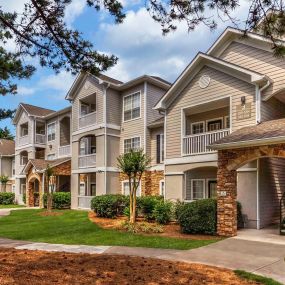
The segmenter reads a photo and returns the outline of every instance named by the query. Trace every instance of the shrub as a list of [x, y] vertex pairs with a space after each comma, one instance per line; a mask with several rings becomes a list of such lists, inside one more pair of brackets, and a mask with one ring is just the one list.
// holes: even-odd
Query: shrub
[[133, 224], [128, 221], [124, 221], [121, 226], [122, 228], [123, 229], [129, 232], [134, 233], [162, 233], [163, 231], [163, 229], [160, 225], [143, 222]]
[[244, 223], [242, 211], [242, 206], [240, 202], [237, 202], [237, 225], [238, 229], [244, 228]]
[[202, 200], [198, 200], [190, 203], [186, 203], [179, 207], [177, 215], [180, 226], [183, 233], [197, 234], [216, 234], [217, 220], [217, 203], [215, 199], [204, 199]]
[[114, 218], [119, 215], [123, 214], [124, 210], [128, 204], [129, 202], [129, 196], [108, 194], [109, 195], [103, 195], [94, 197], [91, 202], [91, 207], [94, 211], [98, 217], [113, 218]]
[[[52, 204], [54, 209], [69, 209], [71, 205], [71, 193], [67, 192], [54, 192], [52, 198], [53, 203]], [[43, 196], [44, 206], [46, 209], [47, 205], [47, 194], [46, 192]]]
[[23, 203], [26, 204], [26, 194], [24, 193], [22, 197]]
[[165, 224], [169, 223], [172, 217], [173, 211], [173, 204], [169, 201], [165, 201], [161, 200], [156, 204], [153, 212], [155, 219], [156, 222], [160, 224]]
[[150, 221], [155, 219], [154, 210], [156, 206], [162, 199], [162, 197], [160, 196], [143, 196], [137, 198], [137, 205], [138, 213], [142, 215], [147, 221]]
[[5, 205], [14, 204], [15, 199], [15, 195], [14, 193], [6, 192], [2, 192], [4, 193], [0, 193], [0, 204]]

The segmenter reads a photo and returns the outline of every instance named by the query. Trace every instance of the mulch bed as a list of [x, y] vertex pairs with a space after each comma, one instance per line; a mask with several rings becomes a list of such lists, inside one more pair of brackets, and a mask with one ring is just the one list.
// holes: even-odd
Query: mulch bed
[[[163, 230], [163, 233], [154, 233], [148, 234], [146, 235], [151, 235], [169, 237], [182, 239], [199, 240], [210, 240], [214, 239], [215, 240], [220, 239], [220, 238], [216, 236], [202, 235], [198, 235], [184, 234], [180, 232], [180, 228], [178, 224], [174, 223], [170, 223], [170, 224], [162, 226]], [[118, 217], [115, 219], [110, 219], [106, 218], [96, 217], [96, 214], [93, 212], [89, 212], [89, 218], [92, 222], [105, 229], [111, 229], [122, 230], [121, 227], [122, 222], [127, 220], [127, 217]], [[139, 222], [143, 220], [138, 219], [138, 223]], [[143, 233], [144, 235], [147, 233]]]
[[42, 216], [60, 216], [64, 214], [62, 212], [58, 212], [52, 211], [51, 212], [47, 211], [42, 211], [44, 212], [41, 212], [37, 215]]
[[0, 249], [0, 285], [49, 285], [53, 284], [62, 285], [111, 284], [130, 285], [134, 284], [138, 285], [143, 284], [153, 285], [172, 284], [184, 284], [199, 285], [203, 284], [216, 285], [230, 284], [233, 285], [243, 285], [256, 284], [258, 283], [243, 280], [236, 276], [232, 271], [203, 265], [166, 261], [148, 258], [113, 255], [97, 255], [81, 254], [59, 253], [52, 253], [40, 251], [32, 251], [8, 249]]

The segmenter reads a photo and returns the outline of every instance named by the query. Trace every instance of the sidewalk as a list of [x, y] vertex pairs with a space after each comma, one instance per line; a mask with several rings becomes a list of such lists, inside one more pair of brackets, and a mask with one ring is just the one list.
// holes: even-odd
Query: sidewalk
[[[220, 267], [231, 269], [239, 269], [273, 278], [281, 283], [285, 284], [285, 264], [284, 260], [285, 254], [285, 238], [277, 242], [270, 242], [266, 239], [260, 241], [252, 240], [253, 235], [250, 231], [248, 237], [245, 232], [240, 236], [226, 239], [210, 245], [190, 250], [183, 250], [161, 249], [110, 246], [66, 245], [30, 242], [26, 241], [18, 241], [7, 239], [0, 239], [0, 247], [9, 248], [33, 250], [55, 251], [77, 253], [102, 254], [112, 254], [138, 256], [156, 258], [175, 261], [179, 261], [191, 263], [198, 263]], [[9, 214], [10, 210], [5, 208], [6, 212], [0, 209], [0, 215], [7, 215], [7, 209]]]

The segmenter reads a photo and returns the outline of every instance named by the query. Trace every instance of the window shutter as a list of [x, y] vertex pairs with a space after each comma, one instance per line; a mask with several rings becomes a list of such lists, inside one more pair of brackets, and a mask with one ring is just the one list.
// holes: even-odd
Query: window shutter
[[161, 137], [160, 134], [156, 136], [156, 145], [157, 143], [156, 152], [156, 162], [159, 163], [160, 163], [161, 160], [160, 155], [160, 145], [161, 147], [160, 141]]

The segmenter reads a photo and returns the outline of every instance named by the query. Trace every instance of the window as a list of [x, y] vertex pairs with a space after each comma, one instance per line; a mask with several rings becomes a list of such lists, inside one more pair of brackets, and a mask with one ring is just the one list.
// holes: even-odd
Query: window
[[48, 141], [51, 141], [55, 140], [55, 125], [56, 127], [55, 123], [52, 123], [48, 125], [47, 130], [48, 137]]
[[160, 195], [163, 196], [165, 196], [165, 181], [163, 180], [161, 180], [159, 184]]
[[15, 160], [12, 160], [12, 176], [15, 176]]
[[163, 162], [164, 160], [164, 134], [158, 134], [156, 138], [156, 147], [157, 145], [156, 152], [156, 160], [158, 164]]
[[195, 122], [197, 123], [192, 123], [192, 134], [196, 134], [203, 133], [204, 131], [204, 122]]
[[24, 123], [26, 124], [22, 124], [20, 127], [20, 135], [21, 137], [29, 135], [28, 134], [28, 123]]
[[216, 119], [208, 121], [207, 122], [207, 131], [212, 132], [210, 131], [214, 131], [221, 130], [222, 129], [223, 121], [222, 119]]
[[225, 116], [224, 119], [224, 128], [225, 128], [229, 129], [230, 127], [230, 120], [229, 116]]
[[28, 155], [26, 152], [20, 155], [20, 165], [22, 166], [27, 164], [28, 160]]
[[124, 153], [126, 153], [130, 151], [131, 149], [134, 150], [138, 150], [140, 147], [140, 137], [133, 137], [135, 138], [125, 139], [124, 142]]
[[48, 155], [47, 156], [47, 160], [52, 160], [56, 159], [56, 155], [54, 154], [50, 154]]
[[211, 179], [213, 180], [208, 180], [208, 198], [217, 198], [217, 180], [215, 179]]
[[25, 194], [26, 192], [26, 184], [21, 184], [20, 187], [20, 194]]
[[79, 192], [79, 196], [85, 196], [86, 190], [85, 186], [85, 182], [80, 182]]
[[192, 179], [191, 182], [192, 200], [196, 200], [205, 198], [205, 194], [204, 196], [205, 190], [205, 180], [203, 179]]
[[[122, 191], [123, 195], [130, 195], [129, 182], [130, 181], [125, 180], [127, 181], [123, 181], [122, 184]], [[136, 196], [141, 196], [141, 185], [139, 185], [137, 191]]]
[[138, 92], [124, 97], [123, 101], [124, 103], [124, 121], [133, 120], [131, 119], [139, 118], [140, 116], [140, 100], [141, 102], [140, 96], [141, 98], [140, 92]]
[[91, 196], [96, 196], [96, 183], [91, 183], [90, 186]]

